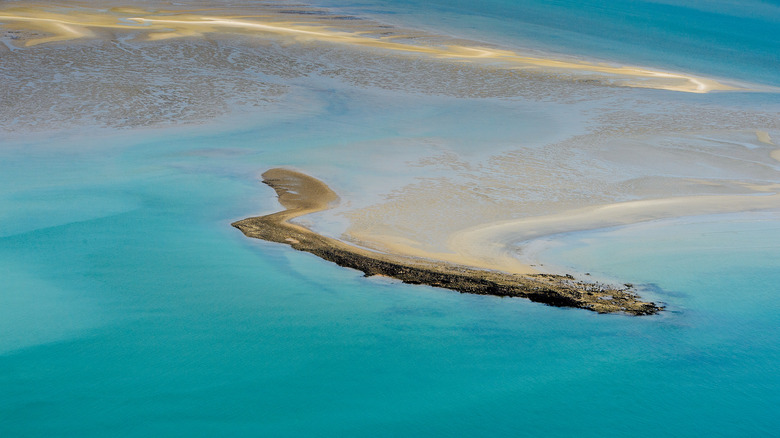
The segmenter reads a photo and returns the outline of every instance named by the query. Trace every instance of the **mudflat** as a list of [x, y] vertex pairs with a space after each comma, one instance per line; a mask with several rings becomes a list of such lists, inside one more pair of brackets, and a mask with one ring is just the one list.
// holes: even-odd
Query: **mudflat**
[[325, 183], [308, 175], [288, 169], [276, 168], [263, 173], [263, 182], [275, 190], [280, 203], [286, 210], [263, 216], [248, 218], [231, 224], [247, 236], [273, 242], [287, 244], [297, 250], [308, 252], [342, 266], [360, 270], [367, 276], [381, 275], [395, 278], [410, 284], [422, 284], [449, 289], [465, 293], [525, 298], [552, 306], [581, 308], [601, 313], [621, 312], [634, 315], [650, 315], [658, 313], [664, 308], [651, 302], [644, 302], [631, 287], [616, 287], [580, 281], [569, 275], [539, 274], [518, 274], [477, 268], [445, 262], [389, 253], [381, 253], [358, 247], [340, 240], [321, 235], [303, 226], [289, 222], [294, 218], [327, 209], [340, 199]]

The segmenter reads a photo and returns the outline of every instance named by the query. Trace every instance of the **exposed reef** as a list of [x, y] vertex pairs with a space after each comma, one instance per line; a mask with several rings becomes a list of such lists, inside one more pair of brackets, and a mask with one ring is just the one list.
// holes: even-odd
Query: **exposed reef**
[[293, 218], [326, 209], [339, 198], [326, 184], [310, 176], [287, 169], [276, 168], [263, 173], [263, 182], [273, 188], [285, 210], [264, 216], [248, 218], [231, 224], [243, 232], [246, 236], [289, 245], [295, 249], [311, 253], [341, 266], [360, 270], [367, 276], [381, 275], [395, 278], [410, 284], [422, 284], [450, 289], [465, 293], [525, 298], [552, 306], [581, 308], [601, 313], [623, 312], [634, 315], [651, 315], [659, 312], [663, 307], [650, 302], [640, 301], [640, 297], [629, 287], [619, 288], [579, 281], [570, 275], [534, 274], [516, 274], [480, 269], [437, 261], [377, 252], [354, 246], [339, 240], [320, 235], [302, 226], [289, 222]]

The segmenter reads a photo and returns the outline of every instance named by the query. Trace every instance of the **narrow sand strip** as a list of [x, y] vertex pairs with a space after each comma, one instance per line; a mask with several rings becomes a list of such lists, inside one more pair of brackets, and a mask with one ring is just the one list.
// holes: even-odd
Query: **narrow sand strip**
[[62, 7], [55, 12], [44, 7], [17, 8], [0, 9], [0, 23], [12, 23], [16, 29], [23, 28], [51, 35], [25, 40], [25, 46], [97, 36], [91, 29], [141, 32], [148, 41], [185, 37], [196, 37], [208, 34], [235, 33], [267, 37], [274, 36], [297, 42], [323, 42], [385, 50], [399, 54], [414, 54], [459, 62], [483, 63], [511, 70], [528, 70], [548, 75], [573, 75], [575, 79], [589, 80], [608, 85], [641, 88], [650, 88], [693, 93], [705, 93], [713, 91], [778, 91], [767, 87], [743, 84], [727, 84], [714, 79], [645, 68], [532, 56], [512, 51], [481, 46], [477, 43], [467, 45], [458, 40], [449, 40], [442, 36], [426, 35], [444, 42], [426, 43], [420, 38], [410, 38], [408, 42], [395, 42], [404, 35], [381, 36], [388, 27], [366, 20], [361, 28], [349, 28], [337, 20], [327, 20], [320, 16], [318, 21], [308, 21], [303, 14], [292, 21], [270, 9], [256, 8], [257, 15], [220, 16], [199, 14], [194, 11], [180, 11], [144, 12], [131, 8], [89, 9], [80, 8], [62, 12]]
[[353, 246], [341, 241], [317, 234], [306, 228], [289, 222], [294, 218], [326, 209], [339, 198], [325, 183], [307, 175], [287, 169], [271, 169], [263, 174], [263, 182], [274, 188], [285, 210], [265, 216], [249, 218], [232, 224], [247, 236], [289, 245], [295, 249], [311, 253], [342, 266], [360, 270], [367, 276], [379, 275], [392, 277], [411, 284], [422, 284], [450, 289], [465, 293], [526, 298], [553, 306], [581, 308], [602, 313], [623, 312], [635, 315], [655, 314], [663, 308], [652, 303], [644, 302], [628, 287], [620, 288], [578, 281], [571, 276], [541, 274], [521, 275], [489, 270], [480, 270], [465, 266], [399, 255], [374, 252]]

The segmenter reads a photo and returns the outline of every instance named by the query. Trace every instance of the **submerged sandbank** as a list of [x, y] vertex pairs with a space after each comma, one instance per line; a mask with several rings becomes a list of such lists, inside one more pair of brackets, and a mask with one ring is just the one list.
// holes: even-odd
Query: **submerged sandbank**
[[611, 86], [658, 89], [694, 93], [705, 93], [713, 91], [771, 91], [769, 87], [725, 82], [707, 77], [635, 66], [630, 66], [538, 55], [494, 47], [487, 44], [390, 26], [364, 18], [329, 14], [327, 10], [304, 6], [294, 10], [280, 10], [279, 6], [261, 5], [245, 10], [238, 8], [228, 12], [209, 8], [194, 10], [181, 9], [155, 10], [117, 5], [103, 8], [67, 7], [49, 8], [36, 5], [17, 5], [0, 10], [0, 28], [28, 32], [15, 35], [15, 44], [23, 48], [53, 42], [94, 38], [106, 38], [106, 33], [134, 33], [138, 41], [152, 41], [223, 34], [239, 34], [278, 39], [292, 43], [327, 43], [359, 49], [378, 49], [394, 54], [494, 66], [509, 71], [519, 71], [562, 80], [584, 81]]
[[[585, 230], [606, 228], [661, 219], [712, 214], [774, 209], [780, 207], [780, 193], [764, 193], [752, 195], [729, 195], [693, 196], [625, 202], [591, 207], [544, 216], [504, 221], [482, 225], [454, 233], [450, 239], [449, 246], [464, 254], [483, 259], [503, 257], [513, 252], [513, 244], [551, 235]], [[770, 188], [776, 190], [780, 187], [775, 186]]]
[[[511, 272], [522, 272], [538, 262], [524, 257], [525, 242], [555, 234], [603, 228], [671, 218], [780, 208], [780, 184], [775, 146], [760, 141], [755, 130], [673, 132], [687, 128], [664, 124], [664, 119], [647, 119], [661, 129], [668, 128], [669, 134], [630, 135], [631, 123], [616, 125], [624, 129], [619, 133], [585, 135], [539, 147], [519, 147], [506, 153], [477, 155], [441, 154], [420, 164], [429, 174], [411, 178], [405, 187], [389, 191], [382, 201], [341, 210], [340, 215], [350, 220], [343, 239], [377, 250]], [[687, 118], [685, 123], [704, 125], [703, 119]], [[775, 129], [769, 129], [765, 137], [777, 136]], [[735, 123], [748, 119], [732, 118]]]
[[381, 253], [354, 246], [341, 241], [318, 234], [302, 226], [290, 223], [291, 219], [326, 209], [339, 198], [326, 184], [305, 174], [286, 169], [276, 168], [263, 173], [263, 182], [273, 188], [285, 210], [264, 216], [249, 218], [232, 224], [247, 236], [289, 245], [295, 249], [311, 253], [340, 265], [360, 270], [367, 276], [381, 275], [392, 277], [411, 284], [423, 284], [455, 290], [464, 293], [527, 298], [533, 301], [555, 306], [581, 308], [602, 313], [624, 312], [635, 315], [646, 315], [658, 313], [663, 308], [653, 303], [640, 301], [639, 296], [628, 287], [620, 288], [578, 281], [569, 275], [531, 274], [514, 274], [491, 270], [483, 270], [436, 260], [416, 258], [390, 253]]

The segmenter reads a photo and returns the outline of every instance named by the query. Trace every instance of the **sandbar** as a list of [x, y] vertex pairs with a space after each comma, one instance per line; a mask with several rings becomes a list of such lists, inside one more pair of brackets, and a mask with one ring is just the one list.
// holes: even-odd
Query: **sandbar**
[[[488, 259], [505, 257], [513, 251], [512, 245], [545, 236], [577, 231], [606, 228], [655, 220], [689, 216], [773, 209], [780, 207], [780, 194], [768, 192], [779, 188], [775, 185], [764, 189], [769, 193], [759, 193], [752, 195], [728, 195], [686, 196], [625, 202], [588, 207], [572, 211], [566, 211], [548, 215], [489, 223], [456, 232], [449, 239], [448, 246], [475, 259]], [[764, 187], [754, 187], [758, 191]]]
[[402, 29], [395, 29], [386, 36], [388, 26], [361, 19], [359, 25], [347, 24], [337, 16], [329, 21], [327, 15], [315, 15], [316, 20], [309, 18], [303, 9], [297, 15], [283, 14], [273, 8], [257, 7], [243, 14], [221, 14], [216, 11], [184, 10], [146, 11], [140, 8], [116, 7], [104, 9], [80, 7], [76, 8], [51, 8], [34, 5], [26, 7], [0, 8], [0, 26], [43, 33], [36, 37], [24, 38], [23, 45], [27, 47], [48, 43], [98, 37], [102, 31], [117, 32], [138, 32], [140, 40], [152, 41], [217, 34], [240, 34], [280, 38], [288, 42], [321, 42], [361, 48], [382, 50], [401, 55], [413, 55], [443, 60], [494, 65], [507, 70], [517, 70], [579, 81], [585, 80], [609, 86], [658, 89], [691, 93], [706, 93], [714, 91], [779, 91], [770, 87], [748, 84], [727, 83], [713, 78], [643, 67], [542, 56], [494, 47], [479, 42], [459, 40]]
[[263, 182], [275, 190], [279, 201], [285, 210], [263, 216], [248, 218], [231, 224], [247, 236], [273, 242], [286, 244], [297, 250], [307, 252], [342, 266], [360, 270], [368, 277], [378, 275], [395, 278], [409, 284], [423, 284], [473, 294], [526, 298], [532, 301], [558, 307], [569, 307], [585, 309], [601, 313], [625, 313], [633, 315], [650, 315], [658, 313], [664, 308], [651, 302], [642, 302], [631, 286], [617, 287], [602, 284], [579, 281], [570, 275], [509, 273], [496, 270], [481, 269], [437, 260], [418, 258], [397, 254], [376, 252], [316, 233], [309, 229], [289, 221], [298, 217], [330, 208], [339, 198], [325, 183], [308, 175], [290, 169], [277, 168], [266, 171], [262, 176]]

